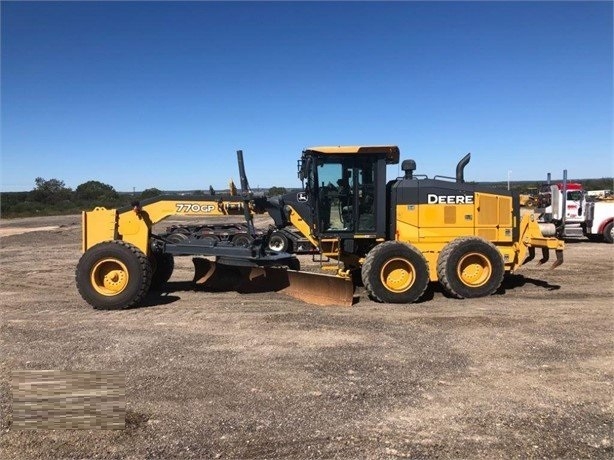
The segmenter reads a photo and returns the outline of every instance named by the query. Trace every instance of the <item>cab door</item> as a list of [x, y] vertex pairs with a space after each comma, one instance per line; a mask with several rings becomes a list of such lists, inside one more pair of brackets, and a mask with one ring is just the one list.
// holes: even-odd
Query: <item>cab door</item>
[[320, 232], [327, 234], [338, 234], [342, 236], [348, 234], [372, 234], [376, 232], [378, 191], [376, 186], [377, 178], [376, 157], [366, 156], [332, 157], [322, 158], [318, 161], [316, 171], [317, 197], [317, 221]]

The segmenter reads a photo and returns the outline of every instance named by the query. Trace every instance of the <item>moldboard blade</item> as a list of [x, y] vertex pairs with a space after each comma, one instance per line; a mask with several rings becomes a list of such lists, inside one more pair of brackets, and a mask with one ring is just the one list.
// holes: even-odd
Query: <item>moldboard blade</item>
[[336, 276], [314, 273], [281, 269], [268, 269], [268, 272], [272, 270], [285, 272], [285, 274], [281, 274], [287, 281], [287, 285], [282, 289], [277, 291], [310, 304], [321, 306], [352, 306], [354, 299], [354, 287], [351, 281]]
[[211, 291], [228, 291], [233, 290], [241, 293], [278, 292], [308, 303], [321, 306], [351, 306], [353, 302], [354, 287], [351, 281], [335, 276], [313, 273], [288, 270], [283, 268], [229, 266], [224, 264], [217, 264], [204, 258], [194, 258], [195, 273], [194, 282]]

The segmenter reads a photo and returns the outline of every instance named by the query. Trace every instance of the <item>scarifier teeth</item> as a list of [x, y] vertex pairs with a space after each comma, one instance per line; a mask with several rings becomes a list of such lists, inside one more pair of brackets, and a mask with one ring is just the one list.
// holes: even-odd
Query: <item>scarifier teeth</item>
[[528, 248], [528, 258], [527, 256], [522, 265], [526, 264], [531, 261], [535, 258], [535, 248], [531, 246], [531, 247]]
[[538, 263], [538, 265], [542, 265], [543, 264], [549, 260], [549, 249], [547, 248], [542, 248], [542, 258]]
[[552, 264], [551, 269], [555, 269], [557, 267], [563, 264], [563, 251], [561, 250], [557, 250], [555, 251], [556, 255], [556, 259], [554, 263]]

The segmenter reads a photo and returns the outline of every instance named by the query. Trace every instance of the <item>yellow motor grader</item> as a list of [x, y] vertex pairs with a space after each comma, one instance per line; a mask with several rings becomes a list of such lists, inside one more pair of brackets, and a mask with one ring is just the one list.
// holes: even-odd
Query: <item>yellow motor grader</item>
[[[403, 177], [386, 180], [386, 166], [399, 163], [400, 151], [395, 145], [314, 147], [303, 150], [297, 173], [303, 185], [302, 190], [275, 197], [256, 196], [250, 190], [245, 171], [242, 151], [237, 152], [241, 182], [240, 195], [159, 196], [116, 209], [95, 208], [82, 214], [82, 255], [76, 270], [76, 283], [81, 296], [96, 309], [118, 309], [138, 304], [151, 289], [157, 289], [170, 279], [174, 265], [174, 256], [193, 256], [196, 272], [194, 281], [211, 290], [235, 290], [242, 292], [280, 291], [311, 303], [323, 305], [351, 305], [354, 300], [354, 285], [361, 281], [370, 297], [376, 301], [394, 303], [412, 303], [420, 298], [430, 282], [439, 282], [451, 296], [462, 298], [488, 296], [498, 289], [506, 272], [513, 272], [534, 257], [536, 247], [542, 250], [541, 264], [548, 260], [550, 250], [555, 250], [556, 258], [553, 268], [563, 262], [564, 243], [553, 236], [555, 230], [551, 224], [538, 224], [531, 213], [521, 217], [518, 195], [506, 190], [495, 190], [464, 182], [464, 169], [470, 158], [469, 153], [457, 164], [455, 177], [416, 175], [414, 160], [402, 161]], [[152, 232], [153, 225], [170, 216], [219, 216], [243, 214], [248, 234], [240, 242], [218, 241], [192, 234], [179, 238], [174, 234]], [[327, 275], [300, 271], [300, 264], [295, 255], [270, 250], [269, 240], [273, 232], [292, 225], [319, 251], [322, 268], [333, 272]], [[268, 232], [258, 235], [254, 228], [252, 215], [267, 212], [275, 223]]]

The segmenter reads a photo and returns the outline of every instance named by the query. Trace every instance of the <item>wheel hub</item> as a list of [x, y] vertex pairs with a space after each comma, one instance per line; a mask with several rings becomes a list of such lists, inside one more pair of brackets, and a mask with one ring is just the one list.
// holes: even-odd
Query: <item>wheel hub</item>
[[477, 253], [471, 253], [466, 255], [459, 261], [458, 268], [458, 278], [465, 284], [472, 287], [478, 287], [484, 285], [489, 279], [492, 273], [492, 267], [488, 258], [481, 254]]
[[409, 261], [399, 258], [389, 260], [382, 268], [381, 273], [381, 280], [383, 285], [392, 292], [396, 292], [398, 293], [407, 291], [413, 284], [415, 280], [415, 270], [413, 266]]
[[129, 278], [128, 270], [125, 264], [119, 260], [114, 258], [108, 258], [102, 260], [95, 264], [91, 272], [90, 280], [93, 288], [100, 294], [107, 296], [113, 296], [119, 294], [127, 287]]

